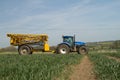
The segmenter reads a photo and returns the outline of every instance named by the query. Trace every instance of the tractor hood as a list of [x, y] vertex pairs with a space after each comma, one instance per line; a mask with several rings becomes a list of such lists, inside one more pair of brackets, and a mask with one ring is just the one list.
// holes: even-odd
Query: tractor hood
[[75, 45], [85, 45], [87, 43], [83, 42], [75, 42]]

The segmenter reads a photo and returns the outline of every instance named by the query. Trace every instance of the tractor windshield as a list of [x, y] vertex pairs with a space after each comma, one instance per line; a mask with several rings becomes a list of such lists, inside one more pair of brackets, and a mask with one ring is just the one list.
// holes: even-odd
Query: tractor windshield
[[63, 42], [66, 42], [72, 46], [73, 44], [73, 37], [69, 36], [70, 37], [66, 36], [68, 37], [63, 37]]

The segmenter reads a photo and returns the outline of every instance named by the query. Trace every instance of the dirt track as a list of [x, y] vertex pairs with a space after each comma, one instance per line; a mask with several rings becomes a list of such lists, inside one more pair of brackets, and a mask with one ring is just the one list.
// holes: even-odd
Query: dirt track
[[74, 70], [69, 79], [70, 80], [96, 80], [96, 78], [92, 70], [93, 67], [92, 64], [89, 59], [88, 56], [84, 56], [84, 57], [79, 65], [76, 65], [74, 68]]

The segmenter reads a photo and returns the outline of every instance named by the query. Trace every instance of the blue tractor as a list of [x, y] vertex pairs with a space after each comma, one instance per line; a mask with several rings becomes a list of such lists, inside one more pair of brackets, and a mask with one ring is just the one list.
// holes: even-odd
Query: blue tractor
[[73, 36], [63, 36], [63, 42], [59, 44], [58, 43], [57, 49], [57, 53], [60, 54], [66, 54], [70, 52], [78, 52], [78, 54], [87, 54], [88, 52], [88, 50], [86, 46], [85, 42], [75, 42], [75, 35]]

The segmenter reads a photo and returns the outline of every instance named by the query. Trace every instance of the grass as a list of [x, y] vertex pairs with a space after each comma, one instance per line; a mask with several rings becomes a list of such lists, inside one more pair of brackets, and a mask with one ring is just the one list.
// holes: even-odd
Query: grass
[[[68, 73], [72, 70], [70, 70], [70, 66], [73, 65], [80, 63], [80, 59], [81, 60], [83, 56], [78, 54], [69, 54], [64, 55], [56, 54], [48, 54], [38, 53], [31, 55], [25, 55], [21, 56], [17, 54], [19, 53], [13, 53], [7, 52], [5, 53], [1, 53], [0, 58], [0, 80], [56, 80], [54, 79], [61, 80], [67, 80], [68, 77], [70, 73]], [[115, 57], [120, 58], [120, 56], [119, 52], [117, 53], [104, 53], [90, 52], [88, 55], [90, 59], [93, 63], [94, 67], [94, 71], [98, 80], [120, 80], [120, 62], [118, 62], [112, 59], [109, 59], [106, 55]]]
[[119, 72], [120, 68], [120, 63], [114, 60], [110, 59], [109, 59], [103, 54], [99, 54], [95, 53], [97, 54], [89, 54], [90, 60], [93, 62], [94, 66], [94, 70], [96, 75], [98, 79], [99, 80], [120, 80], [120, 70]]
[[105, 53], [104, 55], [110, 56], [118, 58], [120, 58], [120, 53]]
[[82, 57], [81, 55], [75, 54], [64, 55], [48, 54], [41, 54], [27, 55], [21, 56], [17, 54], [1, 54], [0, 57], [0, 80], [53, 80], [55, 78], [59, 77], [64, 70], [65, 68], [66, 67], [70, 65], [77, 64], [79, 63]]

